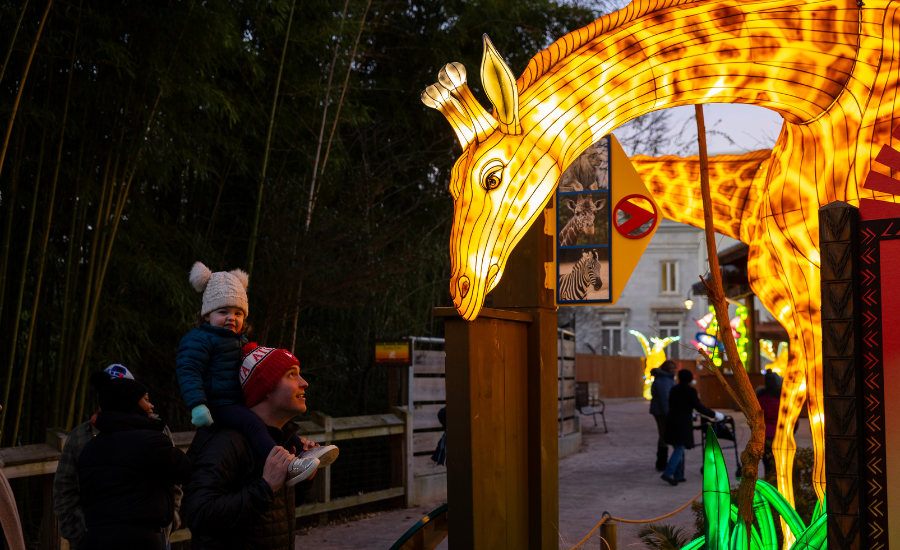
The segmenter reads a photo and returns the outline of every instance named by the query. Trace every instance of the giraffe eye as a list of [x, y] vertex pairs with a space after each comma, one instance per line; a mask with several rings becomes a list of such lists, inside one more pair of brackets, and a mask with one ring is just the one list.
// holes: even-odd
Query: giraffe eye
[[487, 164], [482, 171], [481, 185], [486, 191], [490, 191], [499, 187], [502, 181], [502, 176], [503, 164], [499, 161], [495, 160]]

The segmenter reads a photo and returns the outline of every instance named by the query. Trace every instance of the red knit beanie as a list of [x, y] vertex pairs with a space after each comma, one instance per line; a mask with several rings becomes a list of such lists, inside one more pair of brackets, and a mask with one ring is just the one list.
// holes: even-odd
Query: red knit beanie
[[275, 387], [285, 374], [292, 366], [299, 365], [298, 359], [286, 350], [281, 349], [261, 347], [255, 341], [245, 345], [242, 350], [243, 360], [240, 371], [240, 379], [247, 408], [252, 407], [264, 399]]

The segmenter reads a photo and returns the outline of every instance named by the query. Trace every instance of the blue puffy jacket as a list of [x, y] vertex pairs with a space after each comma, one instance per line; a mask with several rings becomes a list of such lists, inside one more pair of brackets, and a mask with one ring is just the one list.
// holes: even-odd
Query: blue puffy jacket
[[191, 409], [201, 404], [205, 404], [211, 409], [221, 406], [244, 403], [239, 376], [240, 365], [242, 361], [242, 347], [248, 341], [245, 337], [225, 328], [215, 327], [204, 323], [184, 336], [180, 342], [176, 362], [176, 369], [178, 384], [187, 407]]

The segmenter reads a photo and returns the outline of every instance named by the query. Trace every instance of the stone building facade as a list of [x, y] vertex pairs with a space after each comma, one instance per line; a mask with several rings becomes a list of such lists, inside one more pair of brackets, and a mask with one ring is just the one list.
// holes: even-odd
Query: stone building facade
[[[559, 325], [576, 332], [577, 352], [605, 355], [644, 356], [640, 341], [628, 331], [637, 330], [647, 337], [682, 336], [683, 344], [689, 346], [698, 329], [694, 320], [706, 314], [708, 305], [705, 297], [692, 297], [694, 303], [690, 311], [684, 305], [691, 287], [708, 270], [704, 232], [700, 229], [668, 220], [663, 220], [616, 304], [607, 306], [559, 307]], [[675, 359], [694, 359], [695, 353], [673, 343], [666, 349], [667, 357]], [[717, 249], [722, 250], [739, 241], [718, 235]]]

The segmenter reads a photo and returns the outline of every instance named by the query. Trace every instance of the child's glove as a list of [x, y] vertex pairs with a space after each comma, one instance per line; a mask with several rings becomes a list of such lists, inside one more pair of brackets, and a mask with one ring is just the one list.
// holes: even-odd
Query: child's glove
[[206, 405], [202, 404], [193, 408], [191, 412], [192, 419], [191, 421], [193, 425], [199, 427], [212, 425], [213, 421], [210, 411]]

